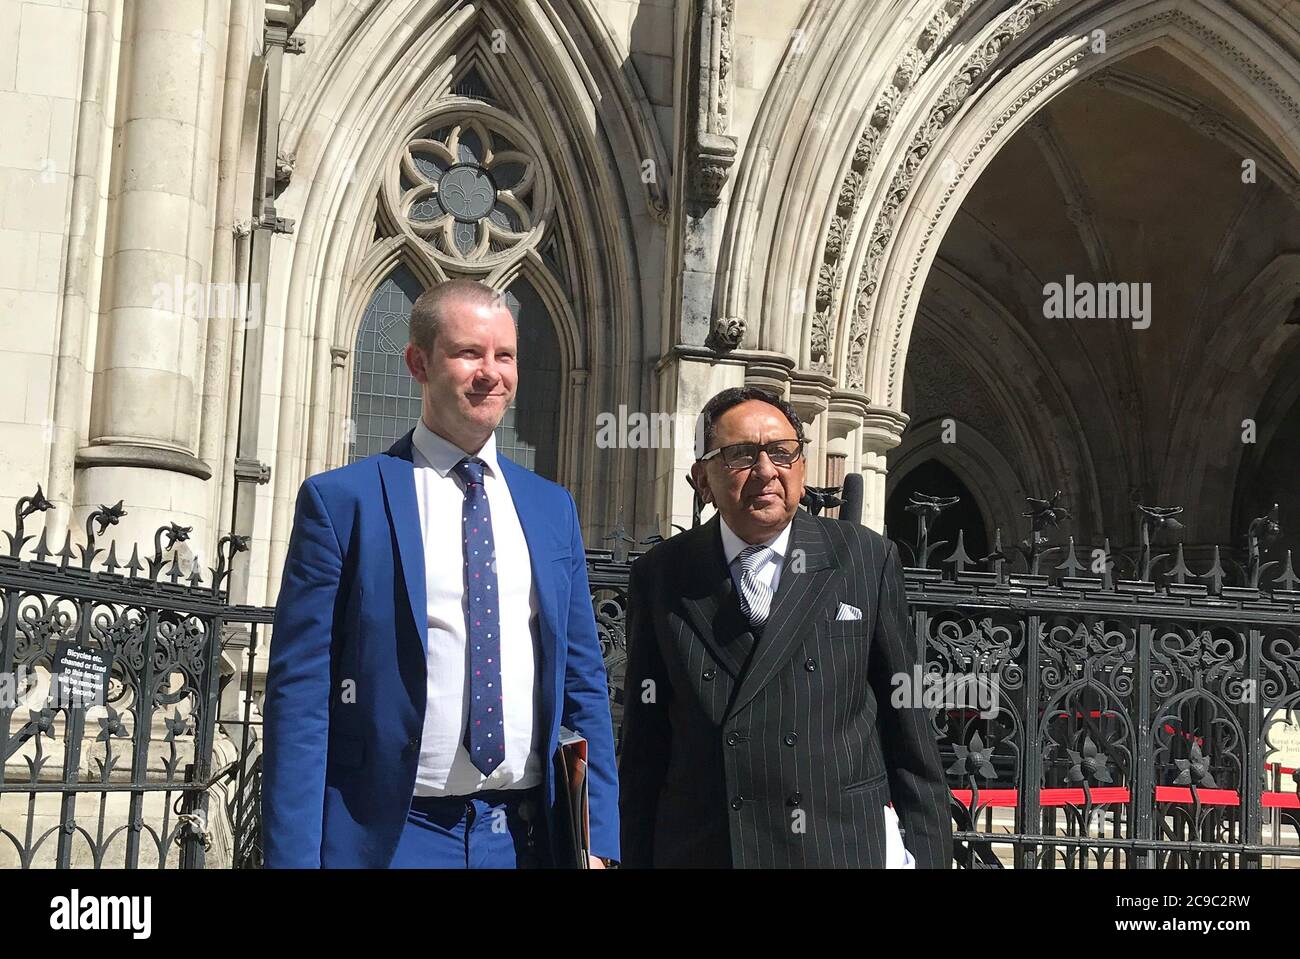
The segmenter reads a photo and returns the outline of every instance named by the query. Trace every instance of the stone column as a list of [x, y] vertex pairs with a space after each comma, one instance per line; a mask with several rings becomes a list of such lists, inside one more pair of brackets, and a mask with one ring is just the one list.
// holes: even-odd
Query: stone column
[[880, 532], [884, 526], [887, 469], [886, 453], [900, 443], [908, 417], [899, 411], [877, 406], [868, 406], [863, 418], [862, 441], [862, 471], [864, 479], [863, 525]]
[[[867, 404], [866, 397], [860, 394], [837, 391], [831, 394], [826, 418], [827, 424], [827, 465], [826, 486], [841, 486], [849, 473], [858, 471], [861, 458], [857, 455], [859, 442], [858, 438]], [[839, 507], [826, 512], [827, 516], [839, 517]]]
[[791, 377], [789, 401], [795, 408], [804, 423], [808, 443], [805, 449], [807, 461], [806, 484], [812, 486], [826, 486], [824, 457], [828, 438], [826, 413], [829, 408], [829, 400], [835, 381], [830, 375], [797, 370]]
[[215, 0], [178, 3], [173, 0], [134, 0], [126, 9], [122, 62], [127, 65], [112, 194], [115, 228], [107, 242], [105, 270], [109, 295], [99, 338], [88, 447], [80, 451], [74, 509], [79, 518], [100, 504], [126, 499], [127, 516], [115, 532], [123, 543], [147, 542], [154, 528], [170, 520], [194, 528], [189, 544], [207, 565], [214, 558], [204, 486], [212, 471], [197, 455], [197, 411], [213, 226], [214, 117], [223, 70], [227, 4]]

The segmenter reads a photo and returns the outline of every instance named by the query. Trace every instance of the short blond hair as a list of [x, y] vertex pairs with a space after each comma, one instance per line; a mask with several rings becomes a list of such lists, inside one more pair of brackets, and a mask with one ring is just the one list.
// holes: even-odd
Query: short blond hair
[[427, 353], [433, 348], [448, 310], [455, 305], [507, 309], [503, 294], [490, 286], [469, 278], [455, 278], [438, 283], [421, 293], [412, 306], [409, 327], [409, 341]]

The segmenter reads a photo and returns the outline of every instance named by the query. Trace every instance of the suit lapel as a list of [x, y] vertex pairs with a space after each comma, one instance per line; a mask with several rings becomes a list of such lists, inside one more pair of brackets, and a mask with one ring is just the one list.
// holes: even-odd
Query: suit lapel
[[742, 679], [729, 712], [733, 715], [750, 702], [765, 685], [773, 679], [806, 637], [806, 630], [814, 629], [826, 607], [835, 597], [828, 588], [838, 568], [827, 537], [816, 520], [800, 509], [792, 520], [793, 527], [773, 605], [751, 662]]
[[733, 582], [724, 557], [717, 514], [693, 534], [699, 539], [687, 553], [691, 560], [682, 572], [682, 603], [689, 623], [718, 663], [735, 679], [741, 675], [747, 651], [724, 626], [733, 618], [724, 616], [723, 603], [735, 603]]
[[398, 544], [404, 582], [412, 616], [412, 624], [427, 654], [427, 629], [423, 626], [427, 621], [426, 576], [422, 531], [415, 485], [412, 445], [413, 429], [395, 442], [378, 462], [390, 524]]

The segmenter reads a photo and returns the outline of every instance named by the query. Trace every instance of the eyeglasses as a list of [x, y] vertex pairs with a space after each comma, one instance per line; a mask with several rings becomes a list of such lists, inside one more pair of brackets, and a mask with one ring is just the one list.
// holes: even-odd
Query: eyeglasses
[[723, 463], [727, 467], [734, 470], [752, 468], [757, 462], [761, 452], [766, 452], [772, 463], [779, 467], [789, 467], [802, 456], [804, 441], [796, 439], [784, 439], [763, 444], [751, 443], [742, 443], [716, 448], [710, 451], [699, 459], [703, 462], [720, 455]]

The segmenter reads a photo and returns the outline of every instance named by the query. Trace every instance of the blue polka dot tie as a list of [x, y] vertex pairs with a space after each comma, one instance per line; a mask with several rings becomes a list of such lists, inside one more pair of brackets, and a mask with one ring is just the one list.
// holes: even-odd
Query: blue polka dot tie
[[454, 466], [454, 470], [464, 483], [464, 500], [462, 508], [470, 703], [468, 723], [464, 741], [473, 765], [486, 776], [495, 771], [504, 759], [505, 750], [500, 671], [500, 639], [498, 595], [494, 543], [488, 497], [483, 482], [485, 464], [477, 458], [467, 457]]

